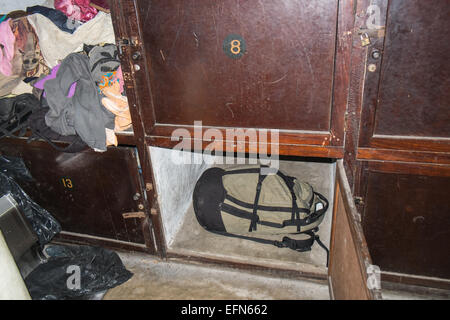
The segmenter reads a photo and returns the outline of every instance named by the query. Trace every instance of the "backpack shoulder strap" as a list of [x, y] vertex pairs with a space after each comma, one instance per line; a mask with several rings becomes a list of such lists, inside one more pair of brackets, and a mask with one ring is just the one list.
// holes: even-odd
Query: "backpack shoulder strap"
[[39, 132], [40, 131], [32, 131], [32, 135], [29, 138], [27, 142], [29, 143], [37, 138], [37, 139], [41, 139], [45, 141], [56, 150], [60, 152], [67, 153], [77, 153], [82, 151], [86, 149], [87, 145], [83, 142], [79, 136], [75, 136], [74, 139], [68, 146], [64, 147], [60, 147], [47, 137]]

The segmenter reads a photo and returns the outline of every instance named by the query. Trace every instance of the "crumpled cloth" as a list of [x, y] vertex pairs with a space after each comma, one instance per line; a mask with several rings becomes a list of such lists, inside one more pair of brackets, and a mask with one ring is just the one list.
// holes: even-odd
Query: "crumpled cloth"
[[86, 22], [94, 18], [98, 14], [98, 10], [91, 6], [90, 5], [90, 0], [55, 0], [54, 3], [55, 9], [56, 9], [64, 13], [68, 17], [79, 21]]
[[94, 18], [77, 28], [73, 34], [68, 33], [61, 30], [47, 18], [40, 14], [29, 15], [27, 18], [37, 34], [41, 51], [44, 58], [48, 66], [52, 68], [59, 64], [65, 57], [74, 52], [78, 52], [83, 50], [83, 44], [92, 45], [96, 45], [100, 43], [115, 43], [115, 37], [111, 17], [108, 13], [100, 12]]
[[[48, 80], [56, 78], [56, 75], [60, 65], [58, 65], [53, 68], [52, 69], [50, 74], [43, 77], [36, 82], [35, 82], [33, 86], [38, 89], [44, 90], [44, 86], [45, 82]], [[72, 97], [74, 95], [76, 88], [76, 83], [73, 83], [70, 87], [67, 96], [68, 98]], [[46, 92], [44, 91], [43, 96], [46, 97]]]
[[[5, 25], [2, 24], [2, 29], [0, 32], [0, 38], [5, 39], [5, 35], [11, 32], [14, 38], [14, 44], [11, 46], [13, 54], [11, 61], [11, 75], [7, 75], [1, 72], [0, 73], [0, 97], [10, 95], [23, 79], [33, 77], [38, 77], [42, 74], [47, 73], [47, 67], [41, 54], [38, 42], [37, 36], [28, 21], [26, 17], [7, 20]], [[7, 46], [2, 50], [0, 49], [2, 57], [7, 64], [8, 57], [5, 54], [6, 50], [9, 46]], [[9, 35], [10, 40], [12, 40], [11, 35]], [[5, 47], [5, 43], [1, 44]]]
[[[55, 79], [47, 80], [44, 84], [44, 89], [47, 93], [47, 102], [50, 109], [45, 118], [46, 124], [54, 131], [62, 135], [73, 135], [78, 134], [83, 141], [90, 147], [97, 151], [106, 151], [106, 135], [105, 128], [114, 129], [114, 114], [102, 107], [102, 103], [95, 83], [89, 70], [89, 61], [86, 55], [79, 53], [71, 53], [62, 62]], [[77, 84], [74, 96], [70, 98], [67, 97], [68, 90], [75, 81]]]
[[99, 90], [100, 94], [102, 90], [107, 87], [111, 87], [114, 83], [114, 82], [118, 82], [120, 87], [120, 93], [122, 94], [124, 91], [124, 83], [122, 71], [121, 66], [119, 66], [119, 67], [116, 71], [110, 72], [107, 73], [102, 76], [102, 80], [96, 84], [99, 86]]
[[91, 72], [94, 79], [97, 83], [103, 80], [102, 77], [107, 72], [112, 72], [117, 70], [120, 65], [119, 53], [116, 45], [109, 43], [107, 44], [95, 46], [91, 48], [88, 54], [89, 58]]
[[82, 25], [82, 22], [70, 19], [62, 12], [53, 8], [49, 8], [44, 6], [37, 5], [26, 8], [27, 13], [32, 14], [38, 13], [48, 18], [59, 28], [63, 31], [70, 33], [73, 33], [78, 26]]
[[9, 23], [11, 19], [7, 19], [9, 20], [3, 21], [0, 25], [0, 44], [2, 47], [0, 51], [0, 71], [3, 75], [8, 76], [12, 76], [12, 62], [14, 55], [15, 36], [12, 31]]
[[126, 130], [131, 127], [132, 123], [127, 97], [122, 95], [120, 92], [120, 86], [118, 81], [112, 84], [112, 86], [109, 86], [102, 89], [102, 93], [106, 97], [101, 100], [104, 107], [115, 115], [115, 124], [114, 131], [118, 132]]

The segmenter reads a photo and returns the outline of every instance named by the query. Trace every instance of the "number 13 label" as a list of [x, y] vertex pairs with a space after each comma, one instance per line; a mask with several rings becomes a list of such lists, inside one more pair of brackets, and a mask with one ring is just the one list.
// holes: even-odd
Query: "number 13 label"
[[64, 187], [67, 188], [72, 189], [73, 187], [72, 180], [69, 178], [62, 178], [61, 180]]

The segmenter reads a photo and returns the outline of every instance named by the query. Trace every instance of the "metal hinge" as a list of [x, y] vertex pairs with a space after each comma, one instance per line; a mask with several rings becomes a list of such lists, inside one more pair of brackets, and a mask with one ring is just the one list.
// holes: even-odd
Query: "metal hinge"
[[354, 203], [357, 205], [364, 205], [364, 201], [363, 197], [354, 197]]
[[129, 38], [127, 37], [123, 37], [119, 38], [116, 40], [116, 44], [119, 50], [119, 53], [122, 54], [123, 52], [122, 48], [128, 46], [132, 47], [136, 47], [140, 46], [141, 42], [139, 40], [137, 36], [133, 36]]
[[123, 76], [124, 82], [128, 83], [128, 82], [132, 81], [132, 77], [131, 73], [127, 72], [123, 70], [122, 72]]

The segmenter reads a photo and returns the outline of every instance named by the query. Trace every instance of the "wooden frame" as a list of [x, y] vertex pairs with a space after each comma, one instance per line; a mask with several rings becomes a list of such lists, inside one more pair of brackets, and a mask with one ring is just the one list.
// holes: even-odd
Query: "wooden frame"
[[[147, 222], [155, 243], [147, 246], [156, 246], [156, 253], [165, 258], [165, 242], [162, 230], [162, 223], [157, 202], [157, 197], [152, 174], [152, 169], [151, 160], [148, 151], [148, 145], [145, 139], [144, 127], [141, 115], [142, 109], [147, 103], [151, 103], [151, 93], [148, 83], [147, 63], [142, 64], [142, 72], [136, 72], [131, 55], [141, 51], [145, 62], [145, 50], [142, 45], [141, 32], [138, 21], [137, 12], [133, 1], [126, 1], [112, 0], [110, 3], [111, 16], [113, 19], [113, 24], [116, 37], [116, 43], [119, 49], [122, 63], [122, 68], [133, 125], [134, 137], [138, 151], [143, 179], [144, 188], [147, 201], [144, 202], [144, 209], [147, 215]], [[146, 88], [149, 90], [137, 90], [137, 88]]]
[[[380, 74], [367, 72], [367, 66], [371, 61], [370, 53], [373, 47], [383, 48], [384, 40], [384, 32], [379, 33], [370, 47], [361, 47], [360, 31], [365, 28], [368, 6], [375, 3], [381, 5], [383, 20], [386, 24], [387, 0], [353, 0], [349, 1], [339, 1], [335, 59], [335, 71], [333, 83], [333, 100], [331, 131], [306, 131], [288, 130], [280, 131], [278, 144], [269, 143], [258, 147], [271, 151], [278, 149], [279, 155], [287, 155], [335, 158], [344, 158], [345, 169], [350, 187], [354, 187], [356, 197], [365, 189], [359, 182], [364, 180], [364, 162], [359, 160], [384, 160], [408, 162], [429, 162], [441, 164], [449, 164], [448, 140], [436, 141], [424, 138], [373, 136], [373, 106], [367, 105], [373, 97], [377, 95], [377, 84]], [[171, 133], [177, 129], [183, 129], [190, 133], [193, 138], [189, 139], [191, 150], [204, 150], [213, 143], [215, 150], [233, 152], [243, 150], [247, 153], [257, 153], [261, 150], [244, 140], [215, 140], [202, 138], [204, 131], [212, 127], [204, 127], [200, 141], [195, 138], [193, 126], [169, 125], [156, 122], [149, 78], [152, 63], [146, 54], [139, 23], [143, 17], [139, 16], [136, 0], [122, 1], [115, 0], [112, 7], [113, 17], [118, 20], [115, 26], [118, 37], [118, 45], [122, 46], [125, 76], [128, 90], [134, 95], [130, 99], [135, 130], [134, 136], [143, 164], [142, 171], [146, 185], [154, 185], [148, 146], [172, 148], [182, 140], [171, 140]], [[150, 217], [158, 251], [161, 257], [170, 257], [174, 253], [166, 253], [166, 248], [159, 209], [154, 188], [146, 191], [149, 202], [147, 210], [152, 212]], [[138, 51], [142, 57], [139, 61], [140, 71], [135, 70], [132, 55]], [[227, 128], [213, 127], [224, 135]], [[130, 39], [129, 45], [123, 45], [122, 39]], [[363, 209], [362, 204], [358, 204], [358, 210]], [[195, 256], [188, 259], [198, 260]]]
[[[355, 243], [356, 257], [362, 278], [368, 280], [364, 270], [370, 258], [364, 236], [360, 228], [358, 211], [363, 212], [368, 171], [391, 173], [422, 174], [439, 177], [450, 177], [450, 137], [428, 137], [375, 134], [377, 108], [383, 59], [377, 60], [372, 57], [373, 50], [385, 51], [385, 32], [389, 15], [388, 11], [390, 0], [337, 0], [337, 29], [335, 43], [330, 123], [330, 130], [320, 131], [292, 130], [279, 130], [279, 139], [276, 143], [270, 140], [257, 146], [248, 142], [246, 138], [233, 140], [204, 138], [204, 132], [208, 129], [217, 129], [225, 138], [228, 127], [204, 127], [200, 139], [196, 139], [193, 126], [157, 123], [150, 79], [152, 64], [143, 42], [142, 17], [138, 7], [138, 0], [111, 0], [111, 14], [119, 48], [125, 84], [133, 122], [133, 133], [118, 134], [119, 144], [136, 146], [141, 167], [135, 169], [142, 172], [141, 191], [145, 194], [144, 209], [145, 246], [125, 244], [119, 241], [112, 243], [105, 239], [78, 234], [65, 233], [59, 236], [61, 240], [82, 243], [98, 244], [121, 249], [143, 251], [165, 258], [225, 265], [239, 268], [273, 272], [280, 275], [310, 278], [323, 281], [322, 275], [307, 274], [300, 271], [286, 270], [207, 258], [182, 255], [167, 251], [149, 153], [149, 146], [172, 148], [182, 141], [172, 139], [172, 131], [182, 129], [190, 133], [192, 138], [188, 139], [192, 150], [202, 151], [212, 144], [217, 151], [232, 152], [242, 151], [254, 154], [264, 152], [282, 155], [344, 159], [343, 165], [339, 160], [336, 187], [336, 199], [333, 219], [345, 218], [349, 227], [349, 238]], [[380, 6], [383, 28], [375, 35], [371, 35], [371, 44], [365, 47], [361, 46], [360, 34], [366, 29], [367, 9], [372, 3]], [[329, 280], [335, 298], [345, 297], [349, 292], [339, 292], [340, 282], [346, 278], [336, 278], [336, 259], [332, 259], [330, 270], [337, 280]], [[340, 241], [333, 240], [339, 235], [333, 224], [332, 239], [332, 254], [335, 258]], [[407, 276], [384, 275], [390, 281], [406, 281]], [[379, 298], [379, 292], [366, 290], [366, 299]], [[367, 72], [369, 64], [374, 64], [377, 72]], [[353, 195], [363, 200], [355, 207]], [[439, 281], [429, 282], [417, 281], [422, 284], [436, 285]], [[264, 128], [255, 128], [257, 133], [262, 132]]]

